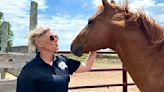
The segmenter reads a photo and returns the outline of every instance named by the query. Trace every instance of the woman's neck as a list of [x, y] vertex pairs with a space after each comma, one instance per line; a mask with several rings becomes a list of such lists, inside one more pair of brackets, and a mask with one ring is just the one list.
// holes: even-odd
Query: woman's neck
[[53, 55], [54, 53], [47, 52], [43, 51], [40, 51], [40, 55], [41, 59], [43, 59], [44, 62], [52, 66], [53, 62]]

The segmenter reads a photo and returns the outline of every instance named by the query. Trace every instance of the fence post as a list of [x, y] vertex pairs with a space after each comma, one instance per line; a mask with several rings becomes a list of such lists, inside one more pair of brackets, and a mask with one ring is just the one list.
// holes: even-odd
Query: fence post
[[123, 92], [128, 92], [127, 87], [127, 83], [128, 85], [127, 80], [127, 72], [125, 66], [123, 64], [123, 72], [122, 70], [123, 74]]
[[[34, 29], [37, 25], [37, 21], [38, 9], [38, 5], [35, 1], [31, 1], [30, 15], [30, 22], [29, 26], [30, 24], [29, 30], [30, 30]], [[33, 48], [28, 47], [28, 52], [31, 52], [29, 53], [34, 52], [36, 51], [32, 49]]]
[[1, 33], [2, 31], [1, 36], [1, 50], [4, 54], [6, 52], [7, 46], [8, 32], [8, 22], [3, 22], [1, 26], [2, 26], [2, 30]]
[[[2, 28], [1, 33], [2, 31], [0, 38], [1, 36], [1, 52], [6, 53], [7, 48], [8, 36], [8, 29], [9, 23], [7, 22], [3, 22], [1, 26], [2, 26]], [[0, 68], [1, 72], [1, 79], [5, 79], [5, 73], [7, 72], [7, 68], [2, 68], [4, 69]]]
[[35, 29], [35, 27], [37, 24], [37, 15], [38, 11], [37, 13], [38, 9], [38, 5], [35, 1], [31, 1], [30, 15], [30, 28], [28, 29], [32, 30], [34, 27]]

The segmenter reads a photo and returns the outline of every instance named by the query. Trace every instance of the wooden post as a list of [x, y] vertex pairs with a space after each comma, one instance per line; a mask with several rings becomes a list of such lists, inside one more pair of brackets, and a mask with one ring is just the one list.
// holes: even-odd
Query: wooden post
[[30, 15], [30, 28], [28, 29], [33, 30], [31, 29], [35, 28], [36, 25], [37, 27], [37, 17], [38, 11], [37, 13], [38, 9], [38, 5], [35, 1], [31, 1]]
[[[1, 51], [4, 53], [6, 53], [7, 46], [8, 38], [8, 29], [9, 23], [7, 22], [3, 22], [1, 26], [2, 26], [1, 40]], [[7, 68], [2, 68], [0, 69], [1, 71], [1, 79], [5, 79], [5, 73], [7, 72]]]
[[0, 69], [1, 71], [1, 79], [5, 79], [7, 70], [9, 69], [6, 68], [2, 68]]
[[4, 54], [6, 52], [7, 46], [8, 32], [8, 22], [4, 22], [2, 23], [2, 27], [1, 40], [1, 50]]
[[[30, 24], [29, 30], [30, 30], [34, 29], [37, 25], [37, 21], [38, 9], [38, 5], [35, 1], [31, 1], [30, 15], [30, 22], [29, 26]], [[36, 51], [29, 47], [28, 48], [28, 52], [33, 53], [31, 52], [36, 52]]]
[[123, 92], [128, 92], [127, 87], [128, 84], [127, 79], [127, 72], [125, 66], [123, 64]]
[[1, 40], [2, 36], [2, 27], [1, 26], [2, 22], [0, 25], [0, 52], [3, 52], [1, 51], [2, 45], [2, 38]]

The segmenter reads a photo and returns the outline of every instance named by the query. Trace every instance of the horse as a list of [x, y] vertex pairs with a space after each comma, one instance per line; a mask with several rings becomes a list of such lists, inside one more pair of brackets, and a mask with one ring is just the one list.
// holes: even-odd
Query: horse
[[93, 51], [102, 49], [109, 48], [115, 51], [118, 55], [124, 65], [137, 86], [141, 92], [164, 92], [164, 27], [156, 22], [154, 19], [148, 16], [143, 12], [145, 11], [140, 10], [136, 12], [130, 11], [129, 7], [128, 6], [128, 0], [124, 0], [124, 4], [117, 4], [112, 0], [113, 1], [109, 2], [106, 0], [102, 0], [102, 6], [99, 6], [98, 9], [97, 13], [89, 18], [88, 23], [75, 38], [72, 42], [71, 45], [71, 51], [74, 55], [78, 56], [82, 56], [83, 53], [88, 53], [89, 51]]

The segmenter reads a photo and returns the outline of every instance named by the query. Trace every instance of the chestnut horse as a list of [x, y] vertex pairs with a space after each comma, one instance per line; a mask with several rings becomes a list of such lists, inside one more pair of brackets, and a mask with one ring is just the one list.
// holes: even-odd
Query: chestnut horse
[[126, 0], [124, 4], [123, 5], [115, 4], [113, 0], [109, 4], [107, 0], [102, 0], [103, 6], [99, 7], [99, 11], [97, 11], [96, 15], [92, 16], [89, 20], [87, 25], [86, 26], [77, 36], [73, 41], [71, 46], [71, 50], [75, 55], [80, 56], [84, 53], [91, 51], [93, 51], [106, 48], [110, 48], [114, 50], [118, 55], [128, 71], [130, 75], [141, 92], [164, 92], [164, 28], [158, 24], [151, 18], [147, 17], [145, 13], [141, 11], [135, 12], [136, 13], [132, 12], [128, 9], [128, 1]]

